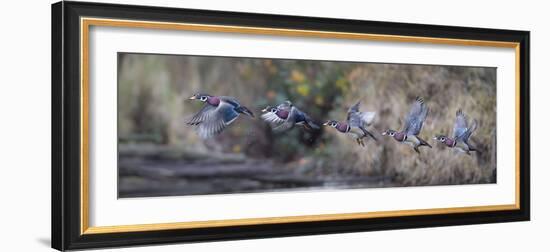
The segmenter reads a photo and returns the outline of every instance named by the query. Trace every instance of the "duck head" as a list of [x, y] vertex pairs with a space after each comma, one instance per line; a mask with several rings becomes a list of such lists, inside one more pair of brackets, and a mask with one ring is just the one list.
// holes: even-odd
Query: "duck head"
[[337, 121], [333, 120], [330, 120], [322, 124], [325, 126], [329, 126], [335, 128], [337, 127], [339, 123]]
[[446, 137], [448, 136], [442, 135], [435, 135], [437, 136], [433, 137], [433, 140], [435, 140], [444, 144], [449, 147], [451, 147], [455, 146], [456, 141], [453, 139]]
[[203, 102], [205, 102], [212, 96], [210, 95], [201, 93], [197, 93], [195, 94], [190, 97], [189, 96], [189, 100], [199, 100]]
[[345, 133], [349, 131], [349, 127], [346, 123], [342, 123], [334, 120], [330, 120], [322, 124], [325, 126], [329, 126], [336, 129], [341, 132]]
[[389, 129], [387, 130], [381, 133], [383, 134], [381, 135], [388, 136], [394, 137], [397, 132], [394, 130]]
[[263, 110], [262, 108], [262, 113], [266, 113], [270, 112], [273, 113], [277, 113], [279, 110], [275, 107], [270, 106], [266, 106]]
[[210, 104], [210, 105], [217, 106], [221, 100], [217, 97], [202, 93], [197, 93], [188, 98], [190, 99], [188, 100], [197, 100], [202, 102], [206, 102]]
[[389, 129], [383, 132], [382, 133], [383, 136], [389, 136], [394, 138], [395, 140], [400, 141], [404, 141], [406, 137], [406, 134], [402, 132], [398, 132], [395, 130]]
[[268, 106], [261, 111], [264, 113], [272, 113], [276, 115], [280, 118], [283, 119], [287, 119], [290, 113], [291, 112], [287, 109], [281, 108], [279, 106], [275, 107], [271, 106]]

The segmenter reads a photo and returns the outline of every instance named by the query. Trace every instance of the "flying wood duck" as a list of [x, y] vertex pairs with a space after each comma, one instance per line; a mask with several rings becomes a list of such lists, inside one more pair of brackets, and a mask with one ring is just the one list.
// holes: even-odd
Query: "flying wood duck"
[[283, 132], [292, 129], [296, 125], [301, 126], [307, 130], [316, 130], [320, 127], [313, 121], [309, 115], [300, 110], [289, 101], [286, 101], [274, 107], [268, 106], [261, 111], [264, 113], [261, 117], [262, 119], [270, 124], [272, 128], [275, 132]]
[[374, 120], [376, 113], [374, 112], [359, 112], [360, 100], [356, 104], [349, 108], [347, 114], [347, 118], [346, 122], [340, 122], [333, 120], [329, 120], [322, 125], [329, 126], [334, 128], [341, 133], [348, 134], [353, 137], [356, 141], [358, 145], [365, 146], [363, 139], [367, 136], [369, 136], [375, 140], [377, 140], [372, 133], [367, 130], [366, 128], [371, 125]]
[[433, 139], [438, 141], [442, 143], [446, 146], [450, 148], [454, 148], [469, 155], [470, 155], [470, 151], [479, 151], [468, 142], [470, 137], [477, 127], [477, 121], [474, 119], [469, 127], [467, 116], [466, 116], [460, 108], [456, 113], [456, 118], [453, 130], [453, 134], [452, 139], [444, 135], [436, 135]]
[[410, 111], [406, 117], [404, 126], [403, 130], [399, 132], [395, 130], [389, 129], [381, 134], [393, 137], [397, 141], [402, 143], [406, 143], [412, 146], [417, 153], [421, 153], [418, 148], [421, 146], [426, 146], [432, 148], [432, 146], [428, 143], [418, 136], [420, 132], [429, 110], [424, 101], [422, 97], [417, 97]]
[[254, 117], [253, 113], [245, 107], [240, 105], [239, 101], [233, 97], [221, 96], [213, 96], [206, 94], [196, 93], [188, 99], [193, 100], [197, 100], [202, 102], [205, 104], [202, 109], [191, 118], [187, 123], [188, 125], [197, 126], [197, 133], [203, 138], [208, 138], [221, 133], [224, 129], [236, 120], [240, 114], [245, 114], [251, 117]]

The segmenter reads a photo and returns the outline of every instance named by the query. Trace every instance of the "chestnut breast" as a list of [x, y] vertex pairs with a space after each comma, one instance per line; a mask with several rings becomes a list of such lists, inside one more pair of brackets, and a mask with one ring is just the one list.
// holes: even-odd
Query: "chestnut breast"
[[343, 133], [347, 132], [348, 128], [348, 125], [345, 123], [339, 123], [336, 128], [341, 132], [345, 132]]
[[454, 147], [455, 143], [455, 140], [448, 138], [445, 139], [445, 144], [449, 147]]
[[289, 111], [285, 110], [278, 110], [276, 113], [277, 116], [282, 119], [287, 119], [289, 114]]
[[208, 97], [207, 102], [209, 104], [213, 106], [218, 106], [220, 102], [220, 99], [218, 97], [210, 96], [212, 97]]
[[394, 136], [394, 139], [398, 141], [404, 141], [405, 139], [406, 134], [403, 132], [396, 132]]

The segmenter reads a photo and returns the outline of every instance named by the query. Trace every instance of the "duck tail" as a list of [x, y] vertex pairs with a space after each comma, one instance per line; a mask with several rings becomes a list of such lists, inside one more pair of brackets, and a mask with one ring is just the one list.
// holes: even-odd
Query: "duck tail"
[[238, 112], [245, 114], [251, 117], [254, 117], [254, 115], [252, 111], [251, 111], [247, 108], [243, 106], [241, 106], [238, 108]]
[[307, 123], [307, 125], [311, 128], [315, 130], [319, 130], [320, 128], [321, 127], [312, 121], [308, 120]]
[[376, 141], [378, 141], [378, 139], [370, 132], [363, 127], [360, 127], [363, 132], [367, 135], [368, 135]]
[[315, 130], [319, 130], [320, 128], [320, 126], [313, 121], [308, 115], [305, 115], [305, 122], [306, 122], [305, 124], [307, 128]]
[[466, 142], [466, 144], [468, 147], [469, 151], [473, 151], [478, 153], [482, 153], [483, 152], [479, 151], [479, 149], [475, 147], [468, 142]]
[[427, 142], [421, 138], [417, 136], [417, 138], [420, 142], [420, 145], [423, 146], [429, 146], [427, 147], [432, 148], [432, 146]]
[[378, 140], [371, 132], [367, 131], [366, 131], [368, 135], [376, 141], [378, 141]]

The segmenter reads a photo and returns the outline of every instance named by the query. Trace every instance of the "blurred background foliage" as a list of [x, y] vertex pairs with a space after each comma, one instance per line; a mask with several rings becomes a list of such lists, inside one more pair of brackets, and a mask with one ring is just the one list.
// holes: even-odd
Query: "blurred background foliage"
[[[299, 187], [328, 188], [375, 187], [487, 183], [496, 183], [496, 72], [495, 68], [339, 62], [195, 56], [180, 56], [119, 53], [118, 65], [119, 197], [226, 193], [273, 190]], [[366, 148], [360, 147], [350, 137], [328, 128], [315, 132], [309, 132], [296, 128], [282, 134], [274, 134], [259, 117], [261, 109], [268, 105], [275, 105], [288, 99], [320, 124], [328, 119], [345, 120], [348, 107], [361, 100], [361, 111], [376, 111], [377, 117], [371, 130], [379, 138], [378, 142], [368, 139]], [[221, 134], [211, 139], [203, 140], [185, 122], [202, 107], [202, 103], [187, 99], [196, 92], [235, 97], [255, 113], [256, 119], [242, 116]], [[433, 149], [422, 148], [419, 156], [410, 147], [380, 135], [387, 128], [400, 129], [404, 118], [416, 96], [423, 96], [431, 110], [420, 135], [433, 145]], [[451, 135], [456, 112], [460, 108], [479, 123], [472, 141], [481, 151], [470, 156], [443, 147], [431, 139], [437, 134]]]

